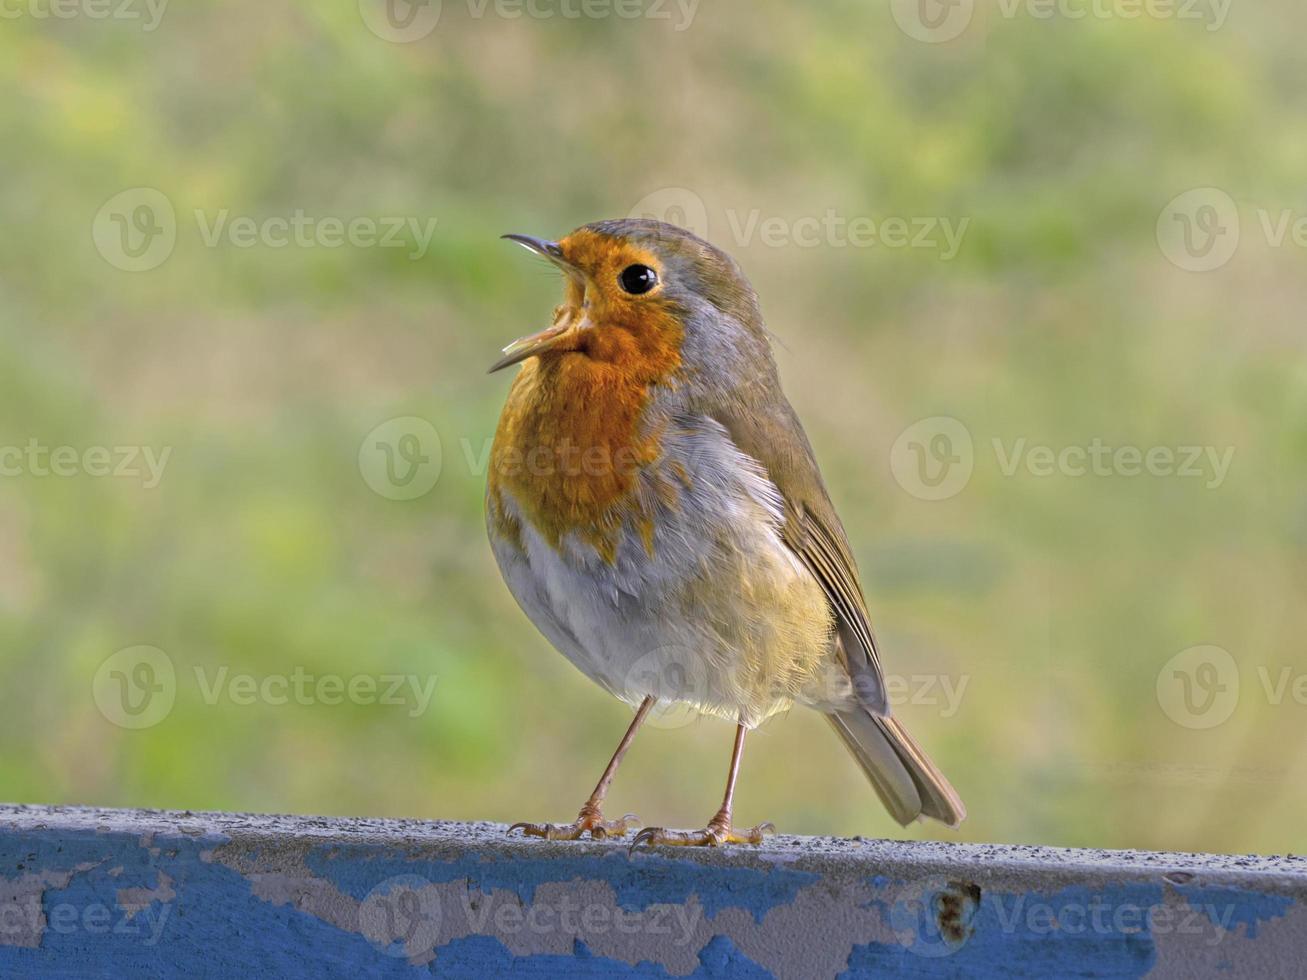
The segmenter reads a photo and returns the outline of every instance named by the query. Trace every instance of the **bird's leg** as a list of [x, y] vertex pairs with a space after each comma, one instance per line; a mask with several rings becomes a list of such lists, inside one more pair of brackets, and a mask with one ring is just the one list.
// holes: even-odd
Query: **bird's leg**
[[647, 828], [637, 834], [632, 844], [632, 850], [642, 844], [684, 846], [719, 846], [726, 843], [741, 844], [761, 844], [766, 834], [775, 832], [774, 824], [766, 823], [742, 832], [734, 831], [732, 820], [733, 797], [746, 733], [746, 727], [741, 723], [737, 728], [726, 789], [721, 807], [709, 822], [705, 829], [698, 831], [673, 831], [660, 828]]
[[551, 840], [577, 840], [588, 831], [593, 838], [624, 837], [629, 830], [640, 825], [635, 814], [628, 814], [619, 820], [605, 822], [602, 817], [602, 804], [619, 766], [655, 701], [654, 696], [647, 696], [640, 705], [634, 718], [594, 790], [581, 809], [576, 821], [566, 825], [518, 823], [509, 828], [509, 832], [520, 829], [528, 836], [542, 837]]

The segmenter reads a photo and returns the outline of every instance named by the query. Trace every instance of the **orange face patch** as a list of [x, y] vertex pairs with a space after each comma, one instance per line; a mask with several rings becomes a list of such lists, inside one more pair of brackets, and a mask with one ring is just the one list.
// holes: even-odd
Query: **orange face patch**
[[[498, 523], [509, 523], [503, 509], [502, 490], [508, 490], [540, 533], [554, 546], [568, 532], [576, 532], [613, 561], [622, 524], [629, 516], [646, 523], [652, 515], [632, 513], [631, 491], [641, 470], [660, 456], [661, 432], [647, 430], [645, 415], [652, 386], [672, 380], [679, 368], [684, 329], [674, 308], [663, 298], [661, 284], [642, 296], [629, 295], [620, 284], [621, 271], [634, 264], [647, 265], [662, 277], [661, 262], [646, 249], [584, 229], [559, 242], [567, 261], [579, 271], [568, 277], [565, 300], [555, 315], [584, 324], [567, 344], [526, 361], [513, 384], [496, 433], [489, 476], [492, 513]], [[499, 529], [512, 539], [514, 529], [506, 526]]]

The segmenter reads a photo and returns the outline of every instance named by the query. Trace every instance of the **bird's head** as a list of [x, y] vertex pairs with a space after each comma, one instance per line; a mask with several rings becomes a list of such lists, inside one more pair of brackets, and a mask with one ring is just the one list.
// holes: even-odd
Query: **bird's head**
[[734, 261], [725, 253], [680, 227], [648, 219], [624, 219], [587, 224], [556, 242], [519, 234], [504, 235], [554, 264], [565, 275], [565, 294], [548, 329], [518, 339], [504, 348], [502, 357], [489, 369], [493, 372], [536, 356], [546, 363], [576, 356], [615, 367], [643, 383], [654, 383], [712, 357], [718, 349], [740, 351], [766, 346], [754, 291]]

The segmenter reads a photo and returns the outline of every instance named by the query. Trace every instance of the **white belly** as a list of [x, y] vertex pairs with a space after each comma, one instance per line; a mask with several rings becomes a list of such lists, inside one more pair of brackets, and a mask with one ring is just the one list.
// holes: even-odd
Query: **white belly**
[[833, 668], [830, 611], [821, 588], [781, 539], [779, 494], [751, 460], [741, 456], [718, 426], [707, 450], [704, 431], [669, 436], [663, 461], [679, 460], [690, 475], [689, 486], [675, 505], [662, 508], [655, 523], [652, 554], [634, 528], [625, 530], [611, 563], [580, 535], [568, 535], [557, 549], [534, 528], [517, 501], [504, 492], [503, 506], [521, 523], [520, 546], [491, 537], [496, 556], [511, 593], [545, 636], [585, 674], [621, 699], [636, 704], [651, 694], [663, 702], [682, 702], [709, 713], [753, 725], [797, 700], [825, 702], [844, 674]]

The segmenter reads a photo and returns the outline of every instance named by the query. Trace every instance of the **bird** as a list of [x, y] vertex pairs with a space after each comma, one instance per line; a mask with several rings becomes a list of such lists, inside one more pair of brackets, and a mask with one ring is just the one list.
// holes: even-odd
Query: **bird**
[[631, 846], [759, 844], [775, 829], [771, 822], [740, 830], [734, 826], [734, 797], [746, 736], [770, 717], [797, 704], [823, 713], [893, 818], [904, 826], [925, 817], [956, 828], [966, 815], [960, 796], [890, 710], [879, 651], [853, 554], [800, 420], [784, 395], [756, 292], [733, 257], [688, 230], [650, 218], [625, 218], [585, 224], [557, 241], [520, 234], [503, 235], [560, 270], [565, 292], [548, 328], [509, 343], [489, 373], [518, 365], [492, 441], [485, 499], [486, 526], [496, 563], [516, 602], [547, 640], [586, 676], [635, 710], [634, 718], [575, 822], [516, 824], [509, 831], [552, 840], [621, 838], [641, 825], [634, 813], [609, 821], [602, 812], [610, 786], [637, 733], [656, 706], [678, 704], [736, 725], [722, 805], [701, 830], [640, 829]]

